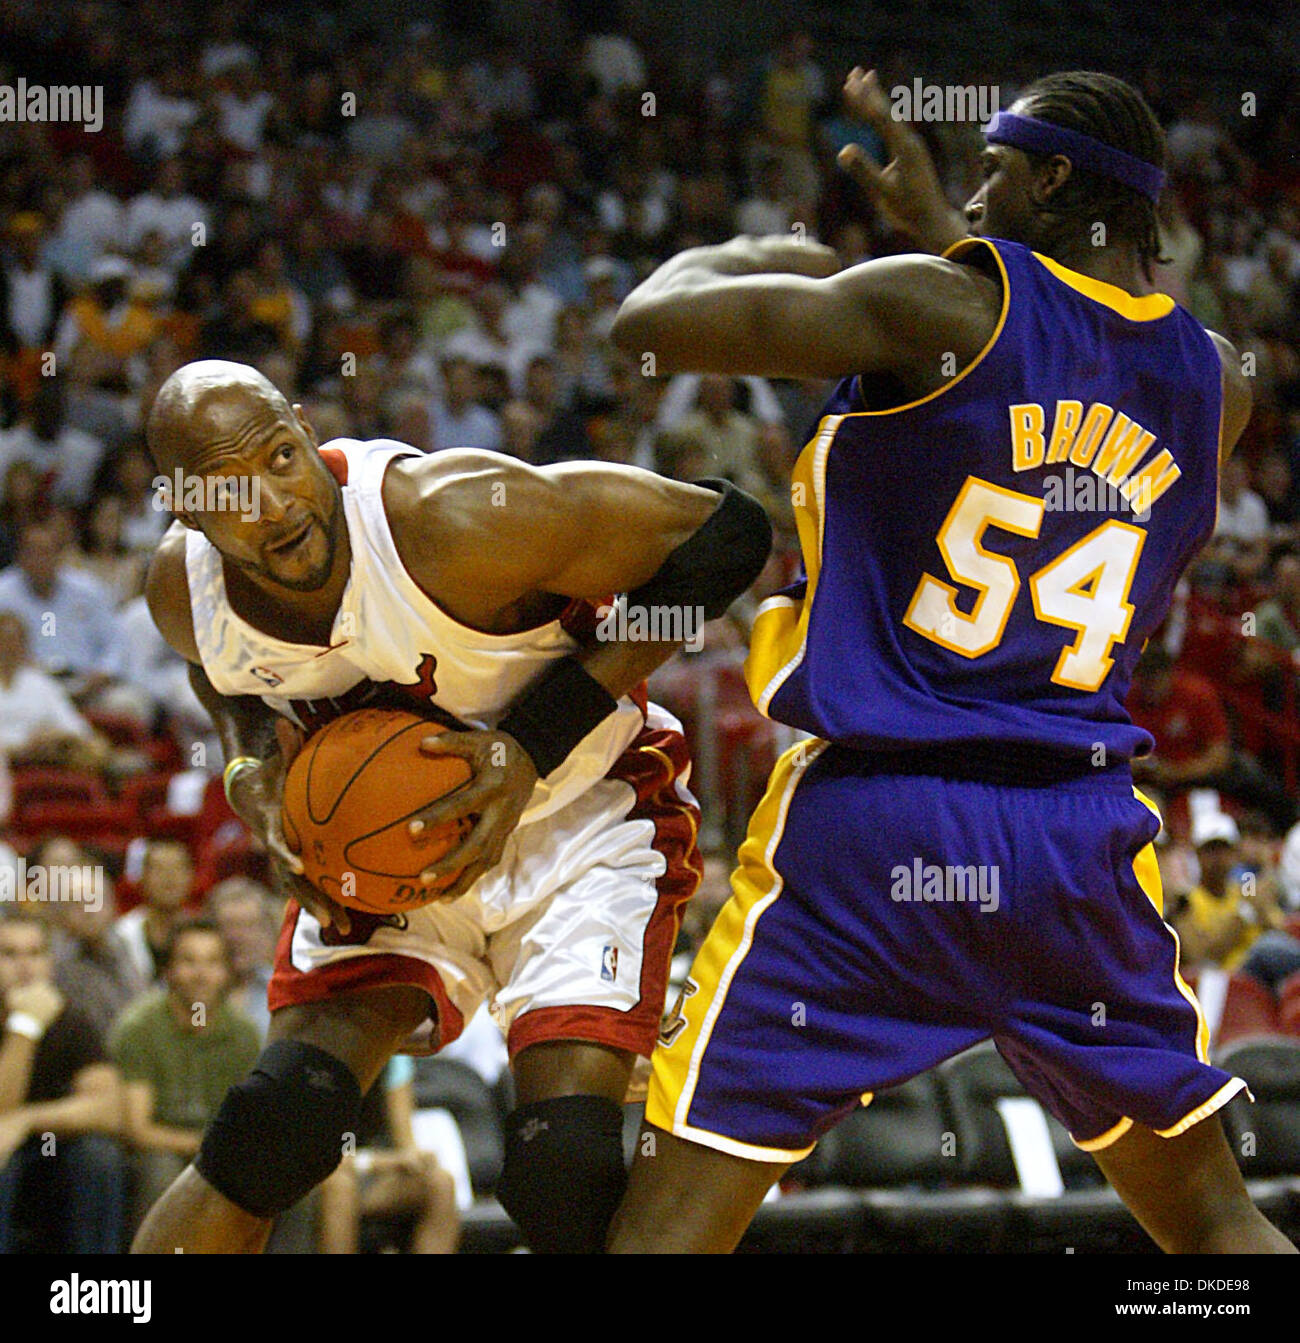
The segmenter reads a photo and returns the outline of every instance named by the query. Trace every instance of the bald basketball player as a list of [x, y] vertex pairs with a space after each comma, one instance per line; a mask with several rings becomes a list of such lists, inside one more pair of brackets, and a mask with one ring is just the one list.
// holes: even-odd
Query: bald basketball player
[[[192, 681], [222, 737], [231, 805], [268, 850], [277, 885], [288, 901], [269, 998], [273, 1013], [268, 1047], [250, 1077], [229, 1092], [195, 1159], [145, 1220], [135, 1251], [260, 1251], [273, 1219], [337, 1167], [363, 1095], [396, 1049], [427, 1022], [445, 1045], [485, 1000], [507, 1034], [519, 1106], [511, 1118], [499, 1198], [537, 1251], [598, 1251], [624, 1184], [620, 1107], [636, 1057], [653, 1049], [681, 908], [698, 884], [697, 819], [680, 725], [645, 699], [641, 682], [680, 644], [602, 642], [595, 634], [596, 605], [624, 592], [629, 605], [718, 616], [758, 575], [771, 543], [763, 508], [725, 482], [685, 485], [630, 468], [573, 462], [540, 470], [496, 453], [452, 449], [428, 457], [398, 442], [339, 439], [320, 448], [306, 417], [253, 369], [221, 360], [185, 365], [162, 386], [147, 422], [148, 444], [161, 474], [187, 487], [149, 572], [148, 602], [160, 632], [191, 665]], [[279, 826], [283, 776], [305, 730], [366, 704], [416, 708], [458, 729], [426, 740], [423, 749], [466, 757], [473, 781], [419, 813], [412, 830], [465, 815], [474, 821], [467, 838], [421, 879], [465, 870], [443, 899], [405, 915], [381, 917], [342, 910], [309, 885]]]

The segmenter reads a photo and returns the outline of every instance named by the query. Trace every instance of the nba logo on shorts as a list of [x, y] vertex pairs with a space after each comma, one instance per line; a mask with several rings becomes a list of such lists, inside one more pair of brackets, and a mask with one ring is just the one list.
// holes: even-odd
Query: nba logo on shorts
[[616, 946], [606, 945], [602, 952], [601, 977], [603, 981], [612, 983], [616, 980], [618, 961], [618, 950]]

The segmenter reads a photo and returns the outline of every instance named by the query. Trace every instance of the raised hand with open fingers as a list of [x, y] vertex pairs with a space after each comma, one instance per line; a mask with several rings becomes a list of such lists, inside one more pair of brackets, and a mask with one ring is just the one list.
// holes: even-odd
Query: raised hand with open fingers
[[847, 109], [867, 124], [880, 136], [889, 157], [883, 168], [875, 165], [859, 144], [846, 144], [837, 157], [838, 165], [858, 183], [889, 224], [910, 237], [925, 250], [940, 252], [967, 232], [962, 215], [948, 203], [925, 141], [909, 123], [896, 118], [874, 71], [855, 67], [844, 81], [844, 96]]

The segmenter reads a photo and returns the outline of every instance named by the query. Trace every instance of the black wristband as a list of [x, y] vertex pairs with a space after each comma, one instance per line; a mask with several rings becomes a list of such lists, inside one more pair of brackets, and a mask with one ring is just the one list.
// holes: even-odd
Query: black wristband
[[569, 656], [553, 664], [511, 707], [497, 725], [499, 729], [516, 739], [534, 762], [539, 778], [548, 776], [595, 727], [617, 710], [618, 702], [603, 685], [590, 675], [576, 657]]

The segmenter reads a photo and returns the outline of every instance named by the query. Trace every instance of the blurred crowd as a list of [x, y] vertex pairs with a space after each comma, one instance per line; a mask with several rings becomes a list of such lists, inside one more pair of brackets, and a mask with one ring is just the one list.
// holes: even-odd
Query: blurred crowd
[[[477, 446], [541, 463], [583, 458], [633, 464], [681, 479], [725, 475], [765, 500], [777, 526], [778, 548], [755, 594], [778, 588], [798, 565], [788, 474], [829, 389], [820, 383], [663, 375], [607, 340], [620, 301], [657, 263], [681, 249], [746, 233], [797, 233], [833, 244], [846, 266], [907, 247], [833, 163], [852, 139], [879, 159], [881, 144], [839, 104], [840, 69], [809, 31], [791, 27], [750, 57], [719, 53], [684, 64], [610, 9], [556, 5], [553, 31], [533, 45], [467, 16], [347, 32], [324, 10], [284, 17], [240, 0], [217, 6], [85, 3], [7, 5], [0, 81], [102, 86], [104, 129], [0, 121], [0, 762], [0, 811], [12, 817], [7, 856], [108, 873], [101, 911], [74, 902], [0, 923], [0, 988], [43, 1052], [43, 1081], [14, 1104], [14, 1058], [0, 1056], [1, 1235], [118, 1237], [187, 1157], [224, 1088], [258, 1051], [277, 916], [253, 854], [223, 865], [218, 753], [180, 662], [155, 633], [141, 597], [146, 561], [167, 526], [140, 426], [160, 382], [187, 359], [219, 356], [252, 363], [303, 408], [319, 439], [393, 437], [427, 452]], [[1160, 862], [1188, 964], [1248, 974], [1275, 997], [1299, 968], [1300, 830], [1293, 829], [1300, 742], [1300, 89], [1293, 81], [1251, 115], [1180, 68], [1153, 64], [1137, 78], [1169, 134], [1171, 185], [1160, 208], [1165, 258], [1156, 283], [1242, 350], [1255, 394], [1254, 418], [1224, 475], [1217, 527], [1142, 664], [1131, 707], [1158, 743], [1141, 776], [1167, 809]], [[734, 840], [777, 743], [750, 709], [737, 673], [753, 599], [660, 675], [654, 689], [695, 734], [712, 843]], [[46, 1131], [86, 1138], [62, 1171], [64, 1231], [13, 1215]], [[97, 816], [128, 816], [91, 835], [23, 802], [52, 770], [93, 776]], [[425, 1218], [417, 1244], [443, 1246], [449, 1217], [441, 1174], [411, 1159], [384, 1178]], [[959, 205], [976, 186], [977, 126], [925, 124], [946, 190]], [[901, 49], [853, 56], [879, 66], [886, 89], [927, 74], [923, 52]], [[333, 1244], [346, 1246], [357, 1207], [382, 1203], [368, 1164], [366, 1191], [334, 1190]], [[975, 75], [998, 83], [1004, 107], [1036, 70], [1012, 56]], [[683, 957], [726, 891], [720, 868], [687, 928]], [[385, 1104], [399, 1151], [407, 1131], [400, 1068]], [[136, 1159], [129, 1181], [106, 1119], [111, 1100]]]

